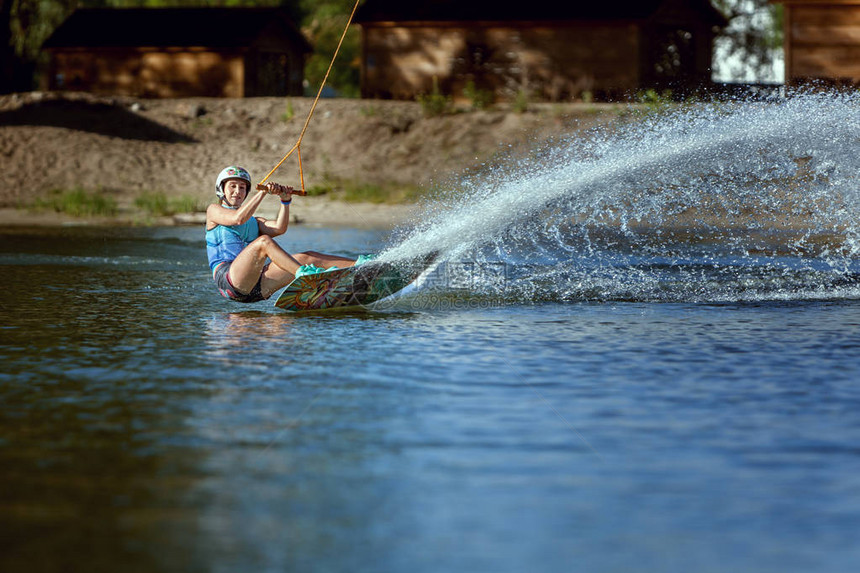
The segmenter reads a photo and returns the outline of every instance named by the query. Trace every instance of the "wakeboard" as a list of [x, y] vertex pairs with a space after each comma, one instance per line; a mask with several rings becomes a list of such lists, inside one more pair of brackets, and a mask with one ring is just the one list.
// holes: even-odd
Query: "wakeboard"
[[435, 263], [436, 252], [416, 260], [396, 262], [383, 262], [371, 261], [357, 266], [323, 272], [299, 277], [286, 286], [276, 301], [274, 306], [290, 312], [300, 312], [319, 311], [330, 309], [348, 309], [367, 308], [389, 298], [396, 298], [398, 294], [415, 281]]

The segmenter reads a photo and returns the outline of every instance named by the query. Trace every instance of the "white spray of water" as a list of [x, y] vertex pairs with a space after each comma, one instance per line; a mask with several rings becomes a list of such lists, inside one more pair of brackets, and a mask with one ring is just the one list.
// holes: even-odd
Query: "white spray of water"
[[[531, 269], [527, 283], [530, 297], [541, 278], [553, 281], [550, 297], [581, 297], [583, 292], [638, 293], [666, 290], [665, 277], [653, 268], [667, 263], [679, 267], [678, 245], [711, 245], [708, 280], [714, 280], [713, 259], [724, 255], [740, 256], [746, 269], [761, 265], [761, 259], [751, 253], [769, 249], [776, 253], [815, 258], [843, 271], [860, 251], [860, 197], [860, 98], [843, 95], [811, 94], [773, 103], [749, 102], [694, 106], [588, 132], [499, 164], [483, 174], [464, 179], [452, 195], [460, 198], [447, 208], [428, 208], [404, 238], [381, 255], [383, 259], [408, 259], [439, 250], [447, 260], [496, 260], [544, 265], [540, 270]], [[690, 285], [692, 270], [683, 268], [685, 287], [681, 299], [702, 285]], [[633, 265], [645, 256], [649, 257], [647, 266]]]

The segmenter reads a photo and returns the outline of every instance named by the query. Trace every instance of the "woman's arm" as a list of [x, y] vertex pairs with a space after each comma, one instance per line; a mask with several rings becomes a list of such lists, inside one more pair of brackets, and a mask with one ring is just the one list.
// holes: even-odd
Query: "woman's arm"
[[240, 225], [248, 221], [264, 199], [268, 191], [262, 190], [251, 196], [241, 205], [239, 209], [231, 209], [224, 207], [219, 204], [211, 204], [207, 209], [207, 228], [211, 228], [217, 225], [223, 225], [227, 226]]
[[294, 188], [271, 182], [267, 184], [268, 192], [279, 197], [281, 204], [276, 219], [271, 221], [258, 217], [260, 233], [272, 236], [278, 236], [284, 234], [288, 228], [289, 220], [291, 194]]

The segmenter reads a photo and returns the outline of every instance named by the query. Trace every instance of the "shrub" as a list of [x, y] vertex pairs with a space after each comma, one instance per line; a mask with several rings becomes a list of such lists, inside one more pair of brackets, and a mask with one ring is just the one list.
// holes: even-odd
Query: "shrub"
[[471, 100], [473, 109], [480, 110], [488, 109], [494, 103], [494, 94], [492, 91], [479, 89], [473, 81], [469, 80], [464, 89], [464, 94], [467, 99]]
[[295, 111], [291, 100], [287, 100], [285, 112], [281, 116], [281, 120], [286, 123], [293, 119], [295, 115]]
[[529, 104], [527, 91], [524, 89], [520, 89], [517, 93], [513, 104], [513, 108], [516, 113], [524, 113], [528, 110]]
[[420, 94], [417, 98], [421, 106], [426, 117], [436, 117], [446, 114], [450, 110], [452, 103], [452, 98], [443, 94], [439, 87], [438, 78], [434, 76], [433, 81], [433, 87], [430, 94]]

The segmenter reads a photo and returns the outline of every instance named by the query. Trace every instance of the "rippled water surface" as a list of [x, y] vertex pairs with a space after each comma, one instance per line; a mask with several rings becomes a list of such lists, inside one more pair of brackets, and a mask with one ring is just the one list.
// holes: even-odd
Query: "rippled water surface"
[[278, 311], [268, 302], [244, 306], [222, 300], [211, 283], [200, 228], [3, 231], [0, 252], [4, 292], [0, 306], [0, 571], [459, 571], [848, 572], [860, 567], [860, 288], [857, 246], [857, 105], [851, 100], [810, 98], [775, 106], [748, 105], [658, 119], [638, 129], [561, 145], [535, 159], [544, 169], [497, 170], [463, 182], [459, 201], [426, 212], [420, 224], [395, 232], [297, 227], [278, 240], [287, 248], [407, 258], [435, 248], [444, 262], [417, 295], [381, 311], [299, 316]]
[[[860, 521], [860, 360], [860, 303], [854, 299], [709, 303], [687, 302], [534, 302], [496, 306], [483, 299], [447, 297], [448, 306], [316, 317], [287, 315], [265, 302], [249, 307], [224, 303], [210, 285], [198, 229], [138, 231], [68, 230], [37, 236], [5, 236], [0, 261], [4, 278], [0, 434], [3, 570], [59, 570], [67, 566], [89, 570], [566, 571], [576, 566], [595, 571], [847, 571], [859, 562], [857, 536]], [[291, 240], [349, 253], [384, 244], [379, 232], [295, 229]]]

